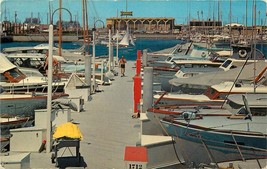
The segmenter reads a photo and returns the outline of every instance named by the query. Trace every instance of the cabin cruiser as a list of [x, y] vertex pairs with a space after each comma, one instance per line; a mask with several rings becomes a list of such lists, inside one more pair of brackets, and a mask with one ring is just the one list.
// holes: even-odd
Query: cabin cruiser
[[[223, 74], [223, 72], [235, 69], [236, 68], [241, 68], [246, 63], [247, 65], [250, 64], [254, 63], [254, 60], [248, 60], [248, 61], [230, 58], [226, 60], [223, 63], [214, 61], [206, 60], [179, 60], [172, 62], [176, 65], [175, 68], [169, 69], [157, 69], [153, 68], [155, 82], [161, 83], [162, 90], [169, 92], [174, 92], [183, 90], [182, 89], [182, 83], [185, 87], [185, 83], [188, 79], [192, 79], [192, 81], [194, 81], [193, 77], [199, 77], [207, 75], [217, 74]], [[181, 85], [179, 85], [175, 83], [173, 83], [177, 81], [182, 81]], [[191, 86], [190, 88], [191, 92], [193, 91]], [[211, 79], [207, 79], [208, 82]], [[229, 73], [229, 77], [231, 77], [230, 75]], [[207, 78], [209, 77], [208, 75]]]
[[[183, 151], [183, 156], [188, 164], [194, 165], [195, 169], [204, 164], [219, 168], [217, 163], [222, 162], [240, 160], [244, 161], [246, 160], [253, 159], [258, 161], [259, 168], [265, 164], [259, 164], [259, 159], [266, 159], [267, 153], [266, 141], [267, 135], [266, 131], [267, 125], [267, 119], [266, 102], [262, 100], [262, 94], [253, 94], [249, 95], [243, 94], [245, 95], [240, 95], [230, 98], [232, 102], [237, 102], [238, 105], [242, 99], [244, 104], [239, 108], [233, 108], [229, 109], [221, 108], [208, 109], [210, 108], [190, 109], [177, 109], [177, 115], [166, 115], [158, 120], [160, 122], [160, 126], [165, 130], [168, 135], [175, 137], [177, 140], [176, 145]], [[166, 110], [165, 114], [170, 113]], [[185, 154], [191, 154], [189, 156]]]
[[[31, 47], [13, 47], [5, 48], [1, 51], [6, 54], [23, 53], [34, 53], [45, 54], [49, 48], [48, 44], [42, 44]], [[70, 50], [62, 49], [61, 52], [62, 57], [67, 61], [84, 61], [84, 52], [85, 48], [83, 47], [79, 48], [81, 49], [74, 50]], [[55, 55], [59, 55], [59, 48], [55, 47], [53, 47], [53, 54]]]
[[[203, 90], [207, 89], [207, 87], [218, 84], [224, 81], [234, 81], [238, 76], [238, 81], [252, 81], [256, 78], [255, 76], [256, 74], [260, 78], [264, 77], [262, 74], [266, 73], [266, 64], [267, 62], [264, 60], [252, 61], [242, 61], [241, 63], [239, 59], [237, 63], [238, 64], [243, 64], [243, 66], [239, 66], [235, 68], [233, 68], [227, 71], [222, 71], [210, 72], [196, 75], [192, 77], [184, 78], [174, 78], [170, 80], [169, 81], [169, 82], [173, 89], [173, 91], [177, 91], [182, 90], [183, 86], [186, 89], [199, 89], [203, 91]], [[222, 67], [235, 67], [235, 65], [232, 65], [232, 63], [230, 59], [229, 62], [227, 60], [223, 65], [222, 63]]]
[[[47, 78], [40, 73], [35, 69], [29, 68], [20, 68], [11, 63], [6, 57], [7, 56], [1, 53], [0, 56], [0, 64], [1, 62], [0, 75], [1, 79], [0, 80], [0, 86], [6, 91], [38, 91], [36, 90], [42, 91], [47, 90]], [[65, 83], [53, 82], [52, 86], [54, 87], [52, 88], [59, 90], [63, 90]], [[25, 74], [26, 72], [28, 76]]]
[[[9, 60], [12, 63], [20, 68], [27, 68], [39, 70], [40, 73], [44, 75], [46, 75], [46, 71], [44, 69], [45, 61], [46, 57], [45, 54], [35, 53], [13, 53], [11, 54], [6, 54], [6, 56]], [[53, 59], [54, 58], [61, 64], [68, 62], [61, 56], [53, 55]]]

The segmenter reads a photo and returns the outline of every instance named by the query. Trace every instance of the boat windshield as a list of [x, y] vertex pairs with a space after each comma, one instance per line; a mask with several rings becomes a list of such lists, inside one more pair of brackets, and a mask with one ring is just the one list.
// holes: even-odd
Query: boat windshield
[[45, 59], [43, 58], [10, 58], [9, 60], [14, 64], [20, 67], [33, 68], [39, 68], [44, 65]]
[[16, 68], [14, 68], [9, 70], [5, 72], [4, 72], [3, 76], [4, 75], [3, 79], [1, 76], [1, 80], [4, 79], [6, 80], [4, 81], [11, 82], [18, 82], [23, 79], [27, 77], [21, 72], [21, 71]]
[[172, 57], [168, 57], [166, 60], [166, 62], [170, 62], [172, 59]]
[[232, 61], [230, 60], [226, 60], [221, 66], [221, 67], [226, 68], [230, 65], [231, 65]]
[[208, 88], [205, 92], [204, 94], [211, 99], [218, 99], [220, 95], [218, 91], [212, 88]]

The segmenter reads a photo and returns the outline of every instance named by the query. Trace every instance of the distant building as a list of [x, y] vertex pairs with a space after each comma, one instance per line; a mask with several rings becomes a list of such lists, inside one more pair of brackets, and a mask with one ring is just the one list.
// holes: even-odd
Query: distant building
[[41, 23], [39, 18], [33, 18], [29, 17], [31, 18], [26, 18], [24, 22], [24, 23], [31, 24], [40, 24]]
[[[77, 21], [62, 21], [62, 30], [65, 31], [73, 31], [81, 28], [80, 25], [81, 24]], [[59, 25], [59, 21], [56, 22], [57, 28]]]
[[190, 22], [190, 26], [201, 27], [221, 27], [222, 25], [222, 21], [208, 20], [202, 20], [204, 21], [198, 20], [193, 20], [191, 21]]
[[130, 32], [151, 33], [166, 33], [171, 32], [174, 28], [174, 18], [166, 18], [164, 17], [154, 18], [147, 17], [143, 18], [139, 18], [127, 17], [129, 18], [123, 17], [115, 17], [111, 18], [107, 18], [106, 21], [107, 26], [111, 26], [111, 28], [113, 32], [117, 30], [126, 30], [128, 24]]

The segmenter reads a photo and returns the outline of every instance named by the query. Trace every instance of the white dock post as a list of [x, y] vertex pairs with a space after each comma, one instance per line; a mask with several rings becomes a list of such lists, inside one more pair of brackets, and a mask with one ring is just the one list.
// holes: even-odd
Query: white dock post
[[114, 78], [114, 74], [112, 72], [112, 66], [111, 65], [113, 61], [113, 48], [111, 44], [111, 28], [109, 28], [109, 54], [108, 69], [108, 73], [107, 71], [106, 75], [109, 79], [113, 79]]
[[147, 61], [148, 60], [147, 56], [148, 58], [147, 53], [147, 49], [145, 49], [143, 50], [142, 61], [142, 66], [145, 67], [147, 66]]
[[49, 27], [49, 47], [48, 64], [48, 81], [47, 98], [47, 125], [46, 142], [46, 153], [50, 153], [51, 151], [52, 144], [51, 143], [51, 122], [52, 124], [51, 120], [52, 106], [51, 104], [52, 100], [52, 72], [53, 66], [52, 68], [53, 52], [53, 27], [52, 23]]
[[111, 51], [112, 53], [111, 48], [111, 30], [109, 27], [109, 37], [108, 35], [109, 39], [109, 60], [108, 64], [110, 65], [108, 65], [109, 73], [111, 70], [111, 66], [112, 60], [111, 62], [112, 58]]
[[92, 73], [91, 68], [91, 60], [90, 55], [85, 55], [85, 62], [84, 60], [85, 66], [85, 80], [86, 84], [90, 86], [90, 95], [91, 93], [91, 73], [92, 75], [91, 71]]
[[114, 63], [115, 63], [114, 60], [113, 47], [113, 45], [110, 45], [109, 54], [110, 52], [110, 68], [111, 66], [110, 70], [113, 71], [115, 66]]
[[96, 67], [95, 62], [95, 27], [93, 30], [93, 49], [92, 53], [93, 57], [92, 55], [93, 69], [93, 73], [92, 71], [93, 77], [93, 86], [92, 84], [93, 87], [90, 86], [92, 90], [92, 93], [95, 93], [95, 86], [96, 82], [95, 77], [95, 65]]
[[144, 71], [143, 84], [143, 100], [142, 113], [146, 113], [146, 111], [147, 109], [152, 107], [153, 101], [153, 67], [144, 67]]
[[117, 33], [116, 31], [117, 35], [116, 40], [116, 63], [118, 66], [119, 62], [119, 42], [117, 41], [119, 41], [118, 37], [119, 39], [118, 34], [119, 36], [119, 32], [117, 29]]
[[101, 82], [104, 82], [104, 60], [102, 60], [101, 63]]

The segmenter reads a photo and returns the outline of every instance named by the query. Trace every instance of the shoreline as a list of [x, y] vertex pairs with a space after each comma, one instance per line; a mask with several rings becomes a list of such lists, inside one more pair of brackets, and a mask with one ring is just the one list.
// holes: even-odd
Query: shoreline
[[[18, 42], [47, 42], [49, 38], [48, 35], [26, 35], [24, 36], [1, 36], [1, 43]], [[138, 39], [178, 39], [176, 38], [180, 35], [176, 34], [134, 34], [134, 36]], [[79, 37], [74, 35], [72, 36], [62, 36], [62, 41], [67, 42], [73, 42], [80, 41], [78, 40], [82, 37], [80, 35]], [[59, 37], [58, 36], [54, 36], [54, 41], [57, 42], [58, 42]]]

